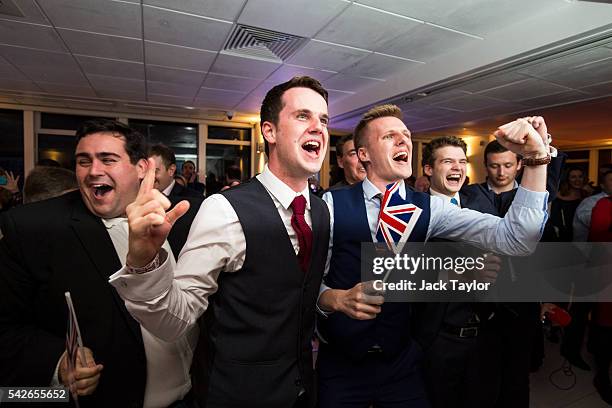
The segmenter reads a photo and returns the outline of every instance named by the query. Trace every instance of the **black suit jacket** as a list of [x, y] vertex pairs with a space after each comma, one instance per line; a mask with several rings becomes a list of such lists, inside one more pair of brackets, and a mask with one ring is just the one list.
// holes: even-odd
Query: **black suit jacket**
[[[516, 194], [517, 189], [497, 195], [487, 187], [487, 183], [469, 185], [460, 191], [460, 198], [462, 207], [502, 217], [506, 214]], [[423, 303], [415, 306], [414, 327], [415, 337], [424, 348], [428, 347], [439, 333], [448, 308], [449, 302], [440, 302], [436, 303]], [[557, 194], [561, 175], [561, 170], [567, 154], [559, 151], [557, 157], [552, 159], [551, 163], [547, 166], [547, 189], [549, 193], [548, 202], [552, 201]]]
[[175, 198], [176, 199], [183, 198], [181, 199], [188, 198], [198, 198], [203, 199], [203, 193], [181, 185], [176, 182], [170, 193], [168, 197], [171, 199]]
[[[85, 207], [78, 190], [56, 198], [16, 208], [2, 215], [0, 226], [3, 236], [0, 242], [0, 385], [46, 386], [50, 384], [56, 365], [65, 348], [67, 313], [64, 291], [71, 292], [85, 346], [91, 348], [97, 362], [104, 365], [98, 387], [93, 395], [79, 399], [83, 406], [107, 407], [112, 406], [142, 406], [146, 379], [146, 361], [139, 324], [133, 319], [126, 309], [123, 301], [108, 282], [108, 277], [122, 266], [103, 222]], [[169, 242], [178, 255], [187, 233], [179, 234], [189, 223], [188, 217], [195, 213], [196, 208], [174, 227]]]

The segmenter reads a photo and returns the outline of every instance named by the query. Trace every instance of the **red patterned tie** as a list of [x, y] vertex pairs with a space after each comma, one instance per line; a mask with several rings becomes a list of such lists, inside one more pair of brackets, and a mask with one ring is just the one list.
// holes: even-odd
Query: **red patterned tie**
[[306, 205], [306, 200], [303, 194], [295, 197], [291, 205], [293, 212], [291, 220], [292, 227], [296, 233], [298, 240], [299, 247], [298, 258], [301, 268], [304, 273], [307, 273], [309, 265], [312, 243], [312, 231], [306, 222], [304, 217]]

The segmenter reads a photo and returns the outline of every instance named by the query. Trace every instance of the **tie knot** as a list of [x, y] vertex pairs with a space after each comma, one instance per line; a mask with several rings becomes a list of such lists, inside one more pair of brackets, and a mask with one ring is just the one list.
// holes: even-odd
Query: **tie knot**
[[458, 200], [454, 197], [452, 197], [450, 201], [452, 205], [453, 204], [457, 206], [459, 206]]
[[306, 200], [304, 196], [303, 195], [299, 195], [294, 198], [291, 204], [294, 214], [299, 215], [304, 215], [305, 213], [306, 204]]

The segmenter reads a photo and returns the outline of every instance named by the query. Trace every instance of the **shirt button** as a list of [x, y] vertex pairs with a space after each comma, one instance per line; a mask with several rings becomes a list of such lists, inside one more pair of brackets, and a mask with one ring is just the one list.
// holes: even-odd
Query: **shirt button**
[[300, 387], [302, 384], [301, 379], [299, 378], [297, 378], [294, 383], [296, 386]]

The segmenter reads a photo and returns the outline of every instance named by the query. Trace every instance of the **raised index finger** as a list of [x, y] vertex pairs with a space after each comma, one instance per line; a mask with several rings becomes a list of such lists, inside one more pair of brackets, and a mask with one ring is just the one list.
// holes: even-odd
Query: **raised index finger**
[[155, 180], [155, 161], [151, 158], [147, 158], [147, 170], [144, 178], [140, 186], [138, 194], [137, 199], [141, 197], [150, 192], [153, 188]]

